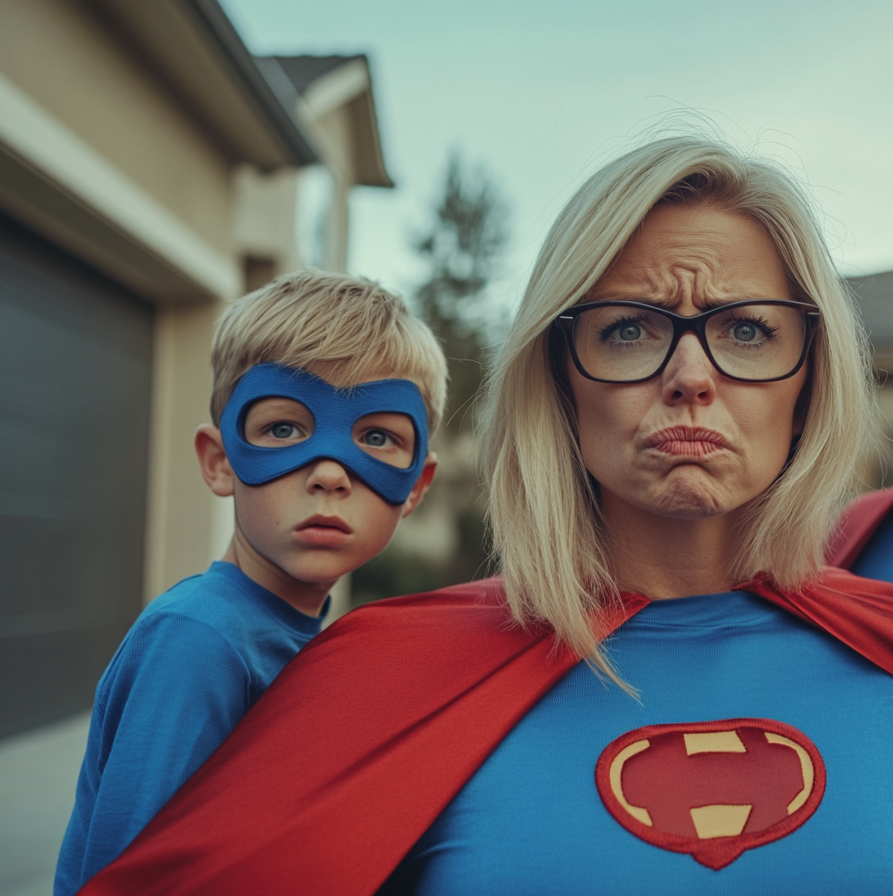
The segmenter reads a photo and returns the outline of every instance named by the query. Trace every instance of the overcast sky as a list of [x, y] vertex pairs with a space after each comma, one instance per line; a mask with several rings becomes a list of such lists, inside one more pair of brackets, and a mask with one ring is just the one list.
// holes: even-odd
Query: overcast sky
[[689, 109], [708, 115], [732, 140], [778, 157], [809, 183], [824, 212], [832, 254], [845, 274], [864, 274], [893, 269], [893, 8], [889, 0], [748, 0], [747, 4], [712, 0], [593, 0], [453, 0], [438, 3], [404, 0], [223, 0], [224, 7], [254, 54], [366, 53], [370, 59], [386, 164], [397, 189], [358, 189], [354, 198], [350, 270], [381, 280], [386, 285], [409, 292], [420, 272], [408, 247], [409, 233], [426, 221], [452, 148], [489, 169], [510, 204], [513, 237], [499, 293], [506, 303], [514, 300], [552, 219], [586, 175], [623, 150], [625, 142], [667, 114]]

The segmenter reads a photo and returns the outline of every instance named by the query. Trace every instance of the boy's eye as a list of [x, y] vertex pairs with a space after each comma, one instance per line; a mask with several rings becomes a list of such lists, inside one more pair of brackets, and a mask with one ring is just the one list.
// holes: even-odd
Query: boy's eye
[[249, 443], [263, 447], [277, 448], [302, 441], [310, 437], [315, 429], [315, 421], [312, 414], [306, 406], [299, 402], [289, 399], [272, 397], [259, 400], [250, 408], [244, 422], [244, 437]]
[[415, 432], [411, 419], [404, 414], [396, 412], [377, 412], [362, 417], [355, 423], [352, 436], [356, 444], [367, 453], [388, 464], [403, 469], [411, 467], [415, 448]]
[[273, 424], [268, 428], [268, 432], [276, 439], [285, 440], [299, 438], [303, 433], [295, 424], [287, 422], [278, 422]]
[[394, 439], [389, 433], [381, 429], [373, 429], [368, 431], [362, 436], [362, 440], [371, 447], [380, 448], [386, 448], [394, 445]]

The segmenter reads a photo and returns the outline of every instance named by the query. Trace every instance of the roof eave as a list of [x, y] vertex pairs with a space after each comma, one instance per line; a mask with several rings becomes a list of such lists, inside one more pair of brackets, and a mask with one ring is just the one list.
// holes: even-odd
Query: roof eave
[[167, 85], [168, 92], [187, 108], [194, 121], [203, 127], [233, 162], [249, 162], [265, 170], [285, 165], [300, 166], [318, 163], [319, 155], [311, 137], [302, 127], [293, 111], [293, 106], [284, 104], [266, 80], [217, 0], [118, 0], [90, 0], [104, 18], [156, 74], [157, 82]]
[[209, 37], [213, 39], [228, 63], [234, 76], [255, 104], [258, 114], [265, 119], [293, 156], [292, 161], [300, 166], [318, 163], [320, 158], [308, 138], [290, 112], [290, 106], [286, 106], [276, 94], [264, 76], [236, 30], [216, 0], [181, 0], [191, 9], [204, 26]]

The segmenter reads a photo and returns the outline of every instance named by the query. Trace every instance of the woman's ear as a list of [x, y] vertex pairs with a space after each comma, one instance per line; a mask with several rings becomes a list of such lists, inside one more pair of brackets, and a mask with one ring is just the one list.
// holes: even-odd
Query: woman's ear
[[232, 496], [234, 492], [234, 481], [235, 477], [227, 457], [219, 429], [211, 424], [202, 424], [195, 433], [194, 445], [203, 479], [215, 495], [222, 497]]
[[429, 452], [425, 461], [423, 469], [403, 507], [401, 517], [404, 518], [413, 512], [421, 502], [432, 482], [436, 471], [437, 463], [436, 453]]

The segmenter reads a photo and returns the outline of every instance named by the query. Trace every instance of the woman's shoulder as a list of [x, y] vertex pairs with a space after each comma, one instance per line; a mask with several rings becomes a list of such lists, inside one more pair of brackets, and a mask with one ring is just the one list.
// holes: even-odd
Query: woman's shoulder
[[781, 588], [769, 576], [761, 575], [745, 585], [741, 589], [755, 593], [796, 615], [846, 644], [879, 667], [893, 674], [893, 584], [859, 576], [847, 570], [826, 566], [812, 579], [794, 588]]
[[350, 612], [313, 639], [286, 668], [271, 688], [272, 693], [284, 687], [315, 698], [336, 682], [339, 690], [368, 696], [423, 691], [427, 698], [440, 692], [452, 694], [455, 688], [470, 687], [488, 677], [496, 669], [508, 666], [516, 668], [542, 660], [551, 669], [550, 655], [555, 654], [553, 633], [543, 625], [523, 628], [514, 622], [507, 607], [501, 578], [493, 578], [444, 588], [437, 591], [374, 602]]
[[534, 633], [523, 631], [513, 623], [505, 598], [505, 590], [500, 576], [446, 587], [435, 591], [391, 598], [373, 602], [359, 607], [335, 622], [308, 645], [319, 651], [325, 646], [327, 651], [339, 648], [354, 650], [358, 645], [380, 642], [399, 652], [422, 650], [435, 647], [442, 650], [451, 644], [464, 645], [466, 650], [473, 643], [525, 640], [541, 632]]
[[433, 591], [395, 597], [368, 603], [359, 607], [335, 623], [332, 627], [348, 625], [372, 625], [382, 622], [390, 625], [397, 621], [410, 622], [417, 619], [434, 619], [447, 623], [452, 620], [460, 623], [472, 620], [487, 622], [508, 614], [502, 577], [495, 576], [490, 578], [453, 585]]
[[868, 596], [876, 596], [880, 598], [893, 597], [893, 583], [860, 575], [852, 570], [833, 566], [825, 566], [820, 571], [817, 577], [806, 585], [805, 588], [820, 589], [836, 592], [842, 596], [850, 596], [856, 598]]
[[830, 541], [825, 553], [826, 562], [831, 566], [851, 569], [875, 533], [893, 509], [893, 488], [867, 493], [856, 500], [845, 509], [839, 520], [835, 537]]

